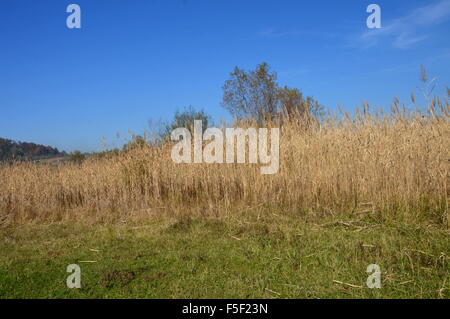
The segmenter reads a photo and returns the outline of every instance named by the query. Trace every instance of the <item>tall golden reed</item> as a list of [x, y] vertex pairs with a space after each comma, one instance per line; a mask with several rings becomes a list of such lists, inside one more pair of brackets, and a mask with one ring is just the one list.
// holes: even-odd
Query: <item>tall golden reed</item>
[[174, 164], [170, 157], [171, 145], [145, 146], [107, 158], [90, 158], [81, 165], [69, 163], [56, 166], [27, 163], [1, 164], [0, 169], [0, 223], [15, 223], [70, 220], [87, 220], [110, 221], [153, 215], [185, 213], [221, 215], [247, 207], [263, 205], [269, 208], [289, 210], [300, 214], [377, 214], [382, 217], [397, 215], [435, 221], [448, 227], [450, 141], [449, 104], [434, 101], [426, 114], [407, 112], [395, 104], [388, 115], [380, 111], [370, 112], [367, 105], [353, 115], [335, 116], [329, 115], [321, 124], [305, 125], [305, 121], [297, 119], [285, 120], [281, 128], [280, 147], [280, 171], [273, 175], [261, 175], [258, 164]]

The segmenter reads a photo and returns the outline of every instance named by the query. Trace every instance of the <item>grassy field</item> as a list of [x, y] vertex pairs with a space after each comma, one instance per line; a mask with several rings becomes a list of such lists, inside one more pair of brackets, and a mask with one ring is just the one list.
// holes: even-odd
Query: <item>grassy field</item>
[[[91, 225], [70, 223], [55, 223], [47, 225], [25, 225], [18, 227], [7, 227], [0, 230], [0, 298], [282, 298], [449, 298], [450, 289], [449, 267], [450, 263], [450, 234], [436, 225], [411, 223], [406, 220], [384, 219], [377, 215], [365, 214], [351, 218], [302, 214], [265, 208], [255, 208], [220, 218], [157, 218], [140, 221], [104, 225], [100, 224]], [[68, 289], [66, 285], [66, 266], [76, 263], [81, 267], [82, 289]], [[369, 289], [366, 285], [368, 264], [378, 264], [381, 268], [382, 289]]]

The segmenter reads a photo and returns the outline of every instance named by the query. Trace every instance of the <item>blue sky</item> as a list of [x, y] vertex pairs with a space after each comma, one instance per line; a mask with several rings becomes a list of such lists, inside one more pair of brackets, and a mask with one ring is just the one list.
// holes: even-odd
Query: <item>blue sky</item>
[[[339, 104], [345, 109], [352, 110], [366, 99], [372, 105], [387, 107], [395, 96], [407, 102], [409, 94], [419, 85], [419, 68], [422, 63], [431, 75], [438, 78], [441, 93], [450, 82], [450, 0], [375, 0], [317, 1], [249, 0], [153, 0], [107, 0], [3, 0], [0, 4], [0, 137], [34, 142], [57, 147], [62, 150], [102, 150], [101, 137], [105, 137], [108, 144], [116, 140], [116, 132], [125, 137], [129, 130], [137, 134], [148, 128], [148, 119], [170, 119], [176, 110], [189, 105], [204, 109], [217, 120], [230, 117], [220, 105], [222, 94], [221, 87], [235, 65], [249, 70], [264, 60], [278, 73], [279, 84], [299, 88], [307, 95], [312, 95], [324, 105], [333, 109]], [[66, 24], [66, 8], [71, 2], [81, 6], [82, 29], [67, 29]], [[372, 3], [380, 4], [382, 12], [382, 29], [368, 30], [366, 7]]]

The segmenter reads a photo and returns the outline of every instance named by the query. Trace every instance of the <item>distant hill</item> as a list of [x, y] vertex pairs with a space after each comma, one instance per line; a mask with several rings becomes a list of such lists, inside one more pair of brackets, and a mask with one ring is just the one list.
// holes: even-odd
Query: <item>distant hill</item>
[[56, 148], [28, 142], [16, 142], [8, 139], [0, 138], [0, 161], [21, 160], [33, 160], [50, 158], [66, 156], [66, 152], [61, 152]]

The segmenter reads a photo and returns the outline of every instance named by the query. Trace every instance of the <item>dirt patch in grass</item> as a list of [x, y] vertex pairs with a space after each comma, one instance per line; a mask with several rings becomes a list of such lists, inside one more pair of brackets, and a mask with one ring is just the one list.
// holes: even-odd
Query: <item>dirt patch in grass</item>
[[115, 286], [121, 286], [121, 287], [125, 286], [135, 279], [136, 276], [134, 271], [121, 271], [113, 270], [115, 271], [108, 272], [102, 276], [100, 283], [105, 287], [107, 288], [111, 288]]

